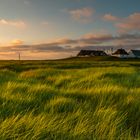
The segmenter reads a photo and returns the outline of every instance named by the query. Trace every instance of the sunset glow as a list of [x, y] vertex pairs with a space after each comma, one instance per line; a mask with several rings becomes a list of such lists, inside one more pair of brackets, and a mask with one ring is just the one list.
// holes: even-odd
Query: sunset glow
[[140, 8], [139, 10], [140, 0], [123, 0], [125, 1], [119, 0], [115, 1], [111, 0], [58, 0], [0, 0], [0, 59], [18, 59], [18, 52], [21, 52], [21, 59], [50, 59], [63, 58], [76, 55], [79, 50], [84, 49], [107, 49], [112, 48], [116, 49], [120, 47], [120, 45], [126, 49], [140, 49]]

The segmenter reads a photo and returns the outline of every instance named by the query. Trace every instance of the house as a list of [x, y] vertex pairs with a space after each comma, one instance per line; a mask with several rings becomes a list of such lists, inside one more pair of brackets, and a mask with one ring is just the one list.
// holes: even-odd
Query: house
[[121, 48], [121, 49], [116, 50], [112, 55], [113, 56], [121, 58], [128, 58], [128, 54], [129, 55], [125, 50]]
[[107, 55], [104, 51], [100, 50], [81, 50], [78, 54], [77, 56], [80, 57], [85, 57], [98, 56], [107, 56]]
[[133, 58], [140, 58], [140, 50], [130, 50], [128, 54], [129, 54], [128, 57]]

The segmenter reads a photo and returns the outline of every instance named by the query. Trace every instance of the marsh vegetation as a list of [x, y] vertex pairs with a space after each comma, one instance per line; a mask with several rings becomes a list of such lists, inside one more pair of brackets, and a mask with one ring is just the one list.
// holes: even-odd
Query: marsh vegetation
[[25, 140], [45, 140], [43, 139], [52, 140], [103, 140], [109, 140], [120, 139], [125, 140], [140, 139], [140, 61], [96, 61], [84, 59], [67, 59], [69, 60], [47, 61], [1, 61], [0, 64], [0, 139], [3, 140], [12, 139]]

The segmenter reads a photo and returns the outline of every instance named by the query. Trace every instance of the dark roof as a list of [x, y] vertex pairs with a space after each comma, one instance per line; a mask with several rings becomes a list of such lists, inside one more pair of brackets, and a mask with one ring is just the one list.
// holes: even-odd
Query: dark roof
[[136, 56], [140, 56], [140, 50], [131, 50], [134, 55]]
[[117, 51], [112, 54], [115, 55], [120, 54], [123, 55], [128, 55], [128, 53], [123, 49], [118, 49]]
[[78, 54], [77, 56], [107, 56], [107, 55], [104, 51], [98, 50], [81, 50]]

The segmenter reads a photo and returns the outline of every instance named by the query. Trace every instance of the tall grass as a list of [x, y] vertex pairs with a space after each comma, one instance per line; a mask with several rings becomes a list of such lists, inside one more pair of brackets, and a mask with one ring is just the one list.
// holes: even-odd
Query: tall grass
[[24, 61], [20, 63], [16, 62], [10, 62], [6, 61], [1, 63], [0, 70], [0, 140], [14, 139], [23, 140], [45, 140], [43, 139], [52, 140], [125, 140], [140, 139], [140, 67], [140, 62], [107, 62], [63, 60], [64, 61], [48, 61], [30, 62]]

